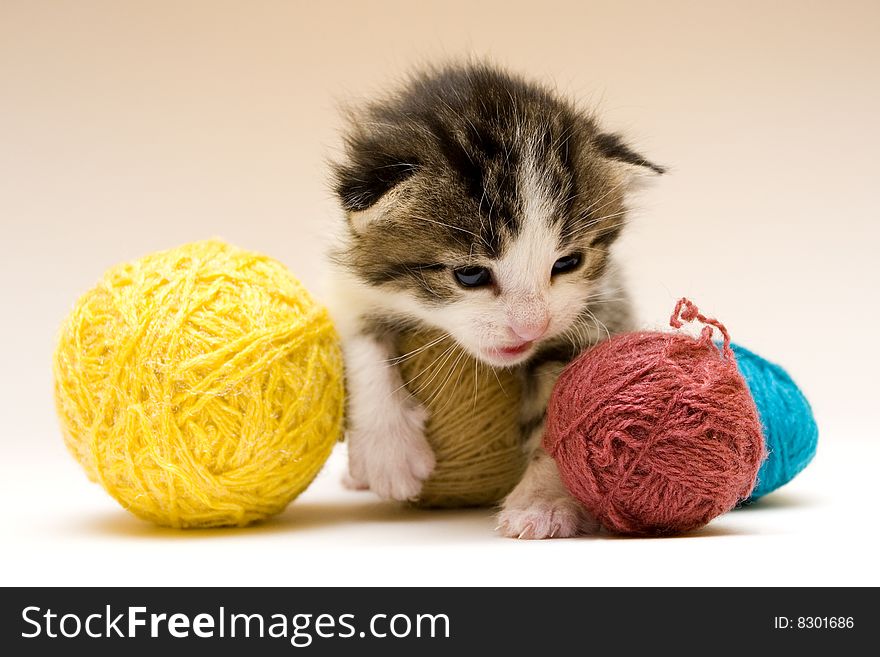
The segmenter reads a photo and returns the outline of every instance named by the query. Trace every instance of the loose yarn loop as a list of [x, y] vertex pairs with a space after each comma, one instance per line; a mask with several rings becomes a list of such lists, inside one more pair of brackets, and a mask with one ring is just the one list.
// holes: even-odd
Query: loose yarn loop
[[[677, 304], [669, 324], [678, 329], [684, 321], [698, 321], [705, 324], [699, 339], [676, 333], [639, 332], [616, 336], [587, 351], [566, 368], [557, 383], [549, 405], [545, 447], [555, 458], [565, 485], [607, 529], [624, 534], [660, 534], [682, 532], [698, 528], [747, 497], [754, 486], [758, 468], [765, 453], [755, 405], [736, 367], [727, 329], [718, 321], [701, 315], [693, 303], [683, 298]], [[720, 353], [711, 340], [714, 327], [725, 337]]]
[[683, 321], [688, 322], [698, 321], [704, 325], [701, 331], [700, 344], [707, 345], [712, 342], [713, 327], [722, 334], [722, 340], [721, 351], [728, 361], [735, 362], [735, 356], [732, 350], [729, 333], [724, 325], [716, 319], [707, 317], [699, 312], [698, 308], [688, 298], [681, 298], [676, 305], [669, 322], [671, 327], [678, 329], [683, 327]]
[[110, 269], [98, 286], [82, 296], [61, 327], [55, 355], [55, 398], [66, 444], [92, 480], [100, 483], [124, 507], [143, 518], [171, 527], [207, 527], [246, 524], [279, 512], [311, 482], [324, 463], [341, 432], [343, 401], [342, 359], [337, 337], [328, 315], [283, 265], [269, 258], [214, 241], [204, 241], [159, 253]]
[[429, 411], [425, 435], [435, 452], [436, 468], [425, 482], [415, 504], [426, 507], [464, 507], [493, 505], [505, 497], [519, 481], [526, 464], [518, 416], [521, 387], [520, 379], [511, 371], [494, 371], [463, 352], [448, 336], [430, 331], [408, 331], [399, 340], [399, 366], [408, 390]]

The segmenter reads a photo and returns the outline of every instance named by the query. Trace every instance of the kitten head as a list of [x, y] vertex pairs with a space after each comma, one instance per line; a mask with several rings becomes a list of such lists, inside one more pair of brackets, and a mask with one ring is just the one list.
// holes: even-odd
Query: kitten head
[[336, 258], [366, 285], [382, 291], [383, 311], [418, 320], [447, 332], [473, 356], [496, 367], [524, 362], [541, 344], [570, 330], [596, 294], [608, 261], [608, 251], [624, 224], [624, 195], [636, 171], [659, 173], [663, 170], [632, 151], [618, 136], [602, 133], [590, 117], [548, 90], [487, 66], [462, 66], [430, 71], [413, 78], [397, 95], [370, 105], [353, 117], [346, 139], [346, 159], [336, 166], [336, 191], [348, 218], [346, 241]]

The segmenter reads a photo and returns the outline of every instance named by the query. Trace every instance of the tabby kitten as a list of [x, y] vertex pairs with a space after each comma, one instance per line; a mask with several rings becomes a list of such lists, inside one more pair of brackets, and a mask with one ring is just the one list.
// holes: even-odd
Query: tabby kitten
[[577, 353], [611, 334], [633, 328], [630, 307], [609, 253], [625, 222], [627, 193], [639, 173], [659, 174], [664, 170], [630, 149], [619, 136], [602, 132], [592, 117], [549, 89], [485, 64], [447, 66], [418, 73], [395, 93], [351, 114], [344, 160], [336, 165], [335, 190], [347, 216], [342, 243], [332, 256], [336, 264], [336, 312], [344, 342], [349, 395], [349, 483], [398, 501], [415, 497], [436, 464], [424, 434], [426, 411], [407, 392], [396, 363], [407, 355], [395, 352], [396, 336], [401, 330], [423, 327], [437, 329], [478, 360], [494, 368], [516, 368], [524, 380], [526, 393], [520, 412], [525, 446], [533, 455], [523, 479], [502, 504], [498, 528], [504, 535], [523, 538], [565, 537], [594, 529], [594, 523], [562, 487], [554, 462], [540, 446], [548, 396], [558, 373]]

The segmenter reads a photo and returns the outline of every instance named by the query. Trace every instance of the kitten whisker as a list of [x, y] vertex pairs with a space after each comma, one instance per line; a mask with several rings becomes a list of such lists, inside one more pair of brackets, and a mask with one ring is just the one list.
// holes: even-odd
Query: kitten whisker
[[598, 204], [610, 195], [626, 186], [628, 182], [624, 179], [611, 186], [607, 191], [592, 202], [584, 211], [585, 214], [594, 210]]
[[414, 391], [410, 388], [407, 387], [421, 377], [427, 372], [445, 355], [457, 347], [457, 343], [453, 342], [443, 350], [433, 361], [423, 368], [415, 375], [390, 392], [389, 397], [392, 396], [406, 387], [411, 395], [421, 390]]
[[483, 238], [483, 237], [474, 232], [458, 226], [425, 217], [421, 215], [412, 214], [411, 217], [415, 219], [444, 227], [467, 234], [481, 241], [484, 245], [488, 246], [488, 243]]
[[446, 339], [451, 338], [449, 333], [445, 332], [438, 337], [425, 344], [420, 346], [415, 349], [400, 355], [388, 359], [384, 359], [378, 362], [388, 364], [397, 365], [434, 346]]
[[[458, 367], [461, 361], [466, 355], [464, 349], [459, 349], [455, 359], [449, 367], [444, 379], [434, 392], [424, 402], [427, 407], [442, 395], [453, 376], [457, 373], [455, 386], [460, 380], [463, 369]], [[438, 413], [445, 409], [453, 397], [447, 395], [446, 400], [442, 406], [432, 411]], [[446, 368], [447, 359], [441, 366]]]
[[448, 348], [437, 358], [424, 368], [414, 377], [408, 382], [411, 384], [419, 378], [423, 376], [427, 375], [427, 379], [420, 383], [420, 385], [411, 392], [414, 394], [421, 393], [432, 383], [451, 358], [456, 355], [460, 348], [458, 344], [453, 344]]
[[590, 319], [595, 323], [598, 332], [600, 326], [604, 331], [606, 335], [606, 339], [611, 337], [611, 334], [606, 325], [598, 319], [592, 311], [587, 307], [585, 311]]
[[[435, 361], [425, 369], [434, 369], [430, 377], [412, 393], [419, 394], [428, 388], [453, 357], [457, 358], [462, 349], [456, 343], [451, 350], [448, 350], [442, 361], [435, 367], [433, 366], [438, 362]], [[436, 395], [436, 390], [435, 393], [430, 395], [425, 402], [427, 405]]]
[[[570, 230], [565, 232], [561, 237], [561, 239], [568, 239], [572, 237], [578, 236], [589, 231], [601, 222], [621, 216], [625, 216], [628, 212], [627, 210], [621, 210], [621, 211], [613, 213], [591, 220], [585, 224], [581, 225], [577, 225]], [[621, 223], [617, 224], [617, 226], [624, 225]]]

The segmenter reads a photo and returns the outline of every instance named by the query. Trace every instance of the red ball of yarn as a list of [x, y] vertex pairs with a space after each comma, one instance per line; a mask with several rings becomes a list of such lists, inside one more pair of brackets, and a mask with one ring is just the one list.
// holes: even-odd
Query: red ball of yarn
[[[705, 324], [699, 339], [680, 333], [640, 332], [616, 336], [587, 351], [569, 365], [558, 380], [549, 405], [544, 447], [555, 457], [565, 487], [610, 531], [632, 535], [669, 534], [697, 529], [750, 495], [765, 451], [758, 413], [745, 381], [738, 372], [726, 329], [716, 320], [703, 317], [689, 300], [680, 299], [669, 323], [675, 328], [695, 319]], [[721, 349], [712, 342], [713, 325], [725, 338]]]

